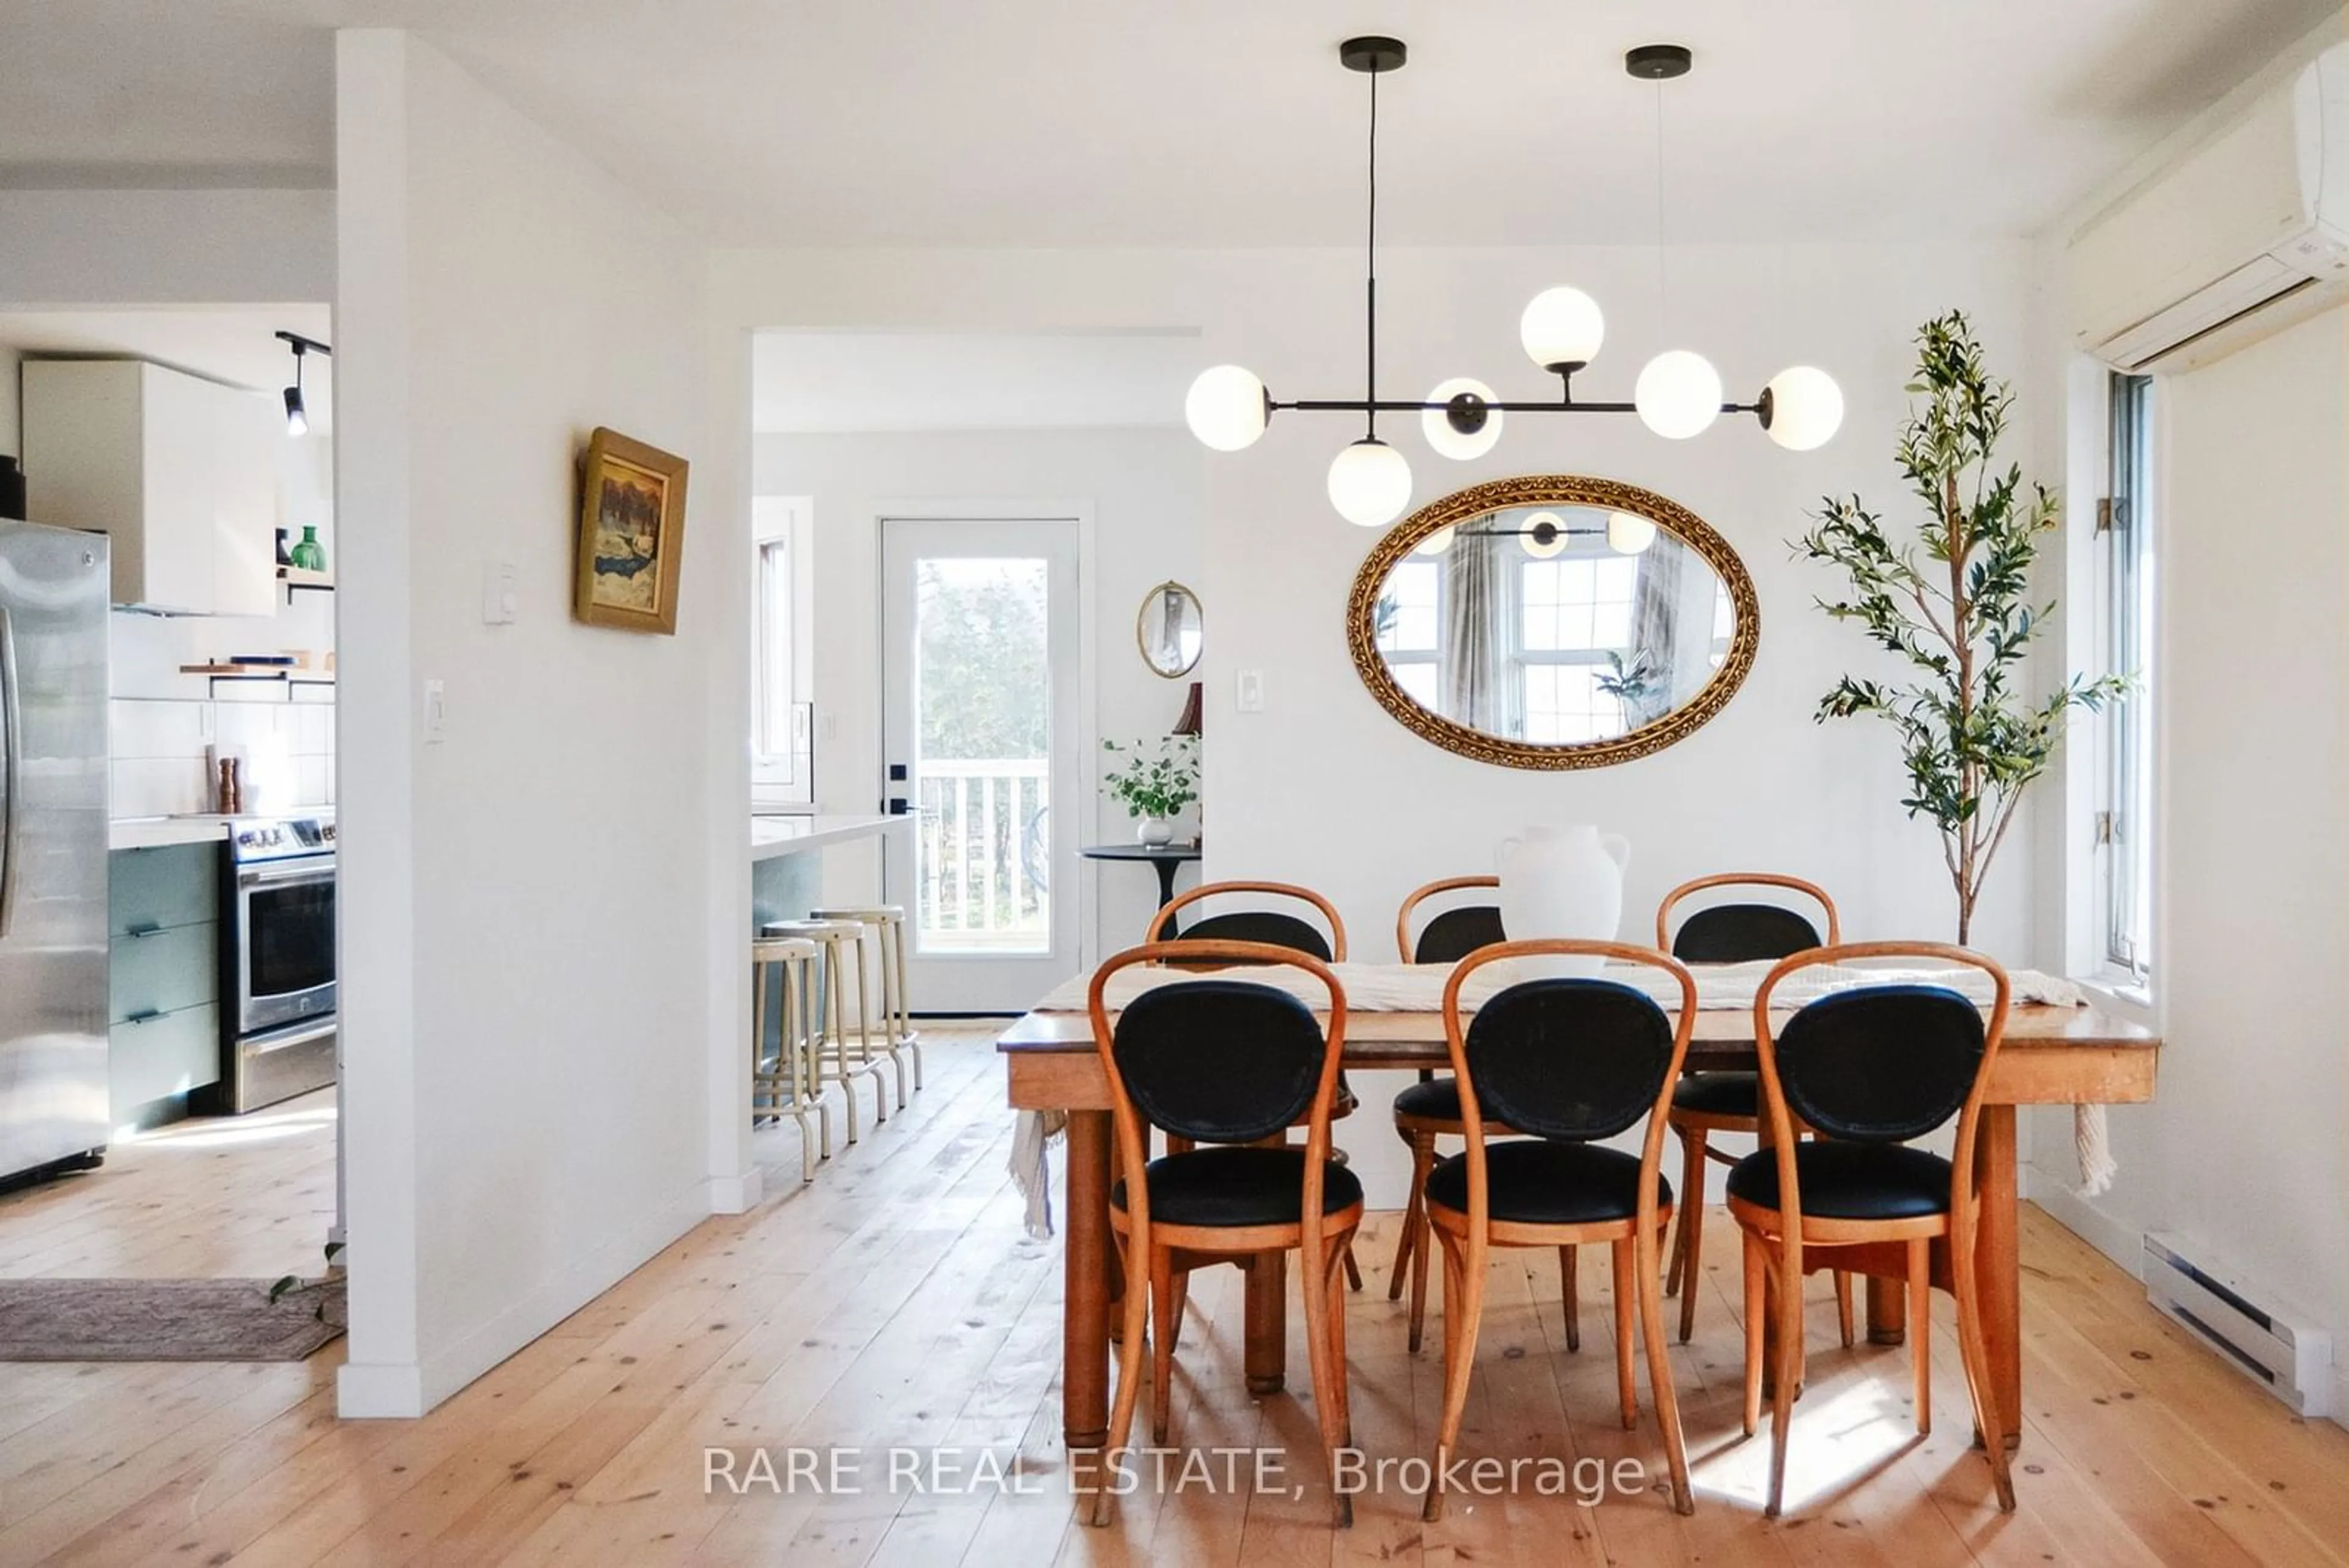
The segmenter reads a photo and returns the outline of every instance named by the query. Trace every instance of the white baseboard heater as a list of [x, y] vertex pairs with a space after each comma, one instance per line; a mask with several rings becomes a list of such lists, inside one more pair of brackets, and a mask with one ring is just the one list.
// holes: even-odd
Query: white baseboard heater
[[2261, 1303], [2252, 1289], [2191, 1261], [2185, 1241], [2172, 1234], [2149, 1232], [2144, 1236], [2144, 1282], [2151, 1304], [2215, 1350], [2225, 1361], [2266, 1388], [2304, 1417], [2330, 1417], [2333, 1383], [2331, 1334]]

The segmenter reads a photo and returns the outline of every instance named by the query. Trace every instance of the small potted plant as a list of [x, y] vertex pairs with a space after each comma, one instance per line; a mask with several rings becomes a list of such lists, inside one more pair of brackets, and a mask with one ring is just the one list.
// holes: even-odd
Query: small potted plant
[[1196, 736], [1165, 736], [1157, 741], [1152, 753], [1144, 754], [1142, 742], [1127, 747], [1104, 739], [1103, 752], [1126, 759], [1105, 777], [1102, 787], [1137, 819], [1137, 839], [1145, 846], [1164, 846], [1173, 841], [1175, 816], [1199, 798]]

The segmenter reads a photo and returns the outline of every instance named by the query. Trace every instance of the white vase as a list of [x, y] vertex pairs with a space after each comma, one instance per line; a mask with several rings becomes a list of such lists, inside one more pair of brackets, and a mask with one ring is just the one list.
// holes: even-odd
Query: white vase
[[1151, 816], [1143, 816], [1137, 819], [1137, 840], [1145, 846], [1163, 846], [1172, 843], [1174, 834], [1174, 824], [1172, 819]]
[[[1499, 903], [1503, 929], [1510, 940], [1553, 938], [1613, 941], [1618, 937], [1622, 904], [1623, 879], [1630, 857], [1630, 841], [1618, 834], [1602, 834], [1592, 825], [1567, 826], [1531, 826], [1500, 843], [1498, 857]], [[1604, 960], [1594, 957], [1557, 957], [1514, 961], [1509, 976], [1512, 981], [1545, 976], [1595, 977], [1603, 972]]]

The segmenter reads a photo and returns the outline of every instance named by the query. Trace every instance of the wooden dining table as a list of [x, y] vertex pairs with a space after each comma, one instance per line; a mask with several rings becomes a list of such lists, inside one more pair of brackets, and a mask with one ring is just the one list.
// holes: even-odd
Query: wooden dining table
[[[1987, 1088], [1978, 1148], [1980, 1210], [1977, 1263], [1992, 1387], [2010, 1447], [2019, 1444], [2022, 1427], [2017, 1106], [2138, 1103], [2153, 1098], [2160, 1042], [2150, 1029], [2087, 1006], [2014, 1005]], [[1110, 1091], [1086, 1013], [1035, 1011], [1018, 1019], [998, 1038], [1013, 1108], [1067, 1113], [1064, 1204], [1063, 1438], [1071, 1449], [1098, 1449], [1107, 1440], [1112, 1306], [1121, 1284], [1110, 1227], [1112, 1124]], [[1442, 1016], [1434, 1012], [1350, 1012], [1342, 1054], [1344, 1066], [1356, 1070], [1449, 1068]], [[1251, 1392], [1276, 1393], [1285, 1380], [1286, 1285], [1278, 1268], [1248, 1270], [1245, 1313], [1245, 1369]], [[1751, 1009], [1700, 1010], [1686, 1058], [1687, 1070], [1754, 1069], [1757, 1060]], [[1869, 1338], [1875, 1343], [1899, 1345], [1905, 1335], [1905, 1303], [1896, 1267], [1890, 1279], [1870, 1273], [1867, 1295]], [[1840, 1264], [1865, 1272], [1868, 1260], [1854, 1258]]]

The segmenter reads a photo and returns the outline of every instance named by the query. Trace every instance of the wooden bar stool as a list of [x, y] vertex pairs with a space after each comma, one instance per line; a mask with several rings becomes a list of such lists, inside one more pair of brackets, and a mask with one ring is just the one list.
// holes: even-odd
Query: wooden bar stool
[[[754, 979], [751, 1069], [751, 1111], [754, 1123], [790, 1115], [801, 1130], [803, 1183], [812, 1181], [817, 1159], [832, 1158], [830, 1106], [821, 1096], [815, 1054], [817, 1033], [816, 971], [820, 950], [814, 941], [794, 938], [769, 938], [752, 943]], [[780, 995], [776, 1054], [771, 1059], [765, 1054], [771, 976]], [[814, 1136], [811, 1136], [810, 1113], [817, 1119]]]
[[[874, 1049], [869, 1012], [862, 987], [858, 988], [856, 1032], [853, 1044], [845, 1024], [845, 999], [851, 961], [848, 950], [854, 947], [861, 960], [863, 926], [855, 921], [812, 919], [769, 922], [763, 929], [763, 935], [803, 939], [817, 945], [820, 954], [816, 967], [819, 987], [818, 1015], [813, 1058], [820, 1067], [829, 1064], [829, 1079], [841, 1085], [846, 1104], [846, 1140], [853, 1144], [860, 1140], [861, 1131], [852, 1078], [865, 1075], [872, 1080], [876, 1124], [886, 1121], [889, 1103], [881, 1057]], [[818, 1091], [825, 1078], [819, 1073]]]
[[[905, 946], [905, 914], [902, 906], [830, 908], [812, 910], [812, 919], [857, 921], [873, 938], [874, 968], [879, 982], [880, 1023], [883, 1048], [895, 1064], [899, 1082], [898, 1106], [905, 1105], [905, 1064], [900, 1051], [911, 1058], [911, 1086], [917, 1093], [923, 1086], [923, 1061], [919, 1032], [914, 1027], [909, 1008]], [[864, 973], [860, 953], [859, 976], [861, 992]]]

